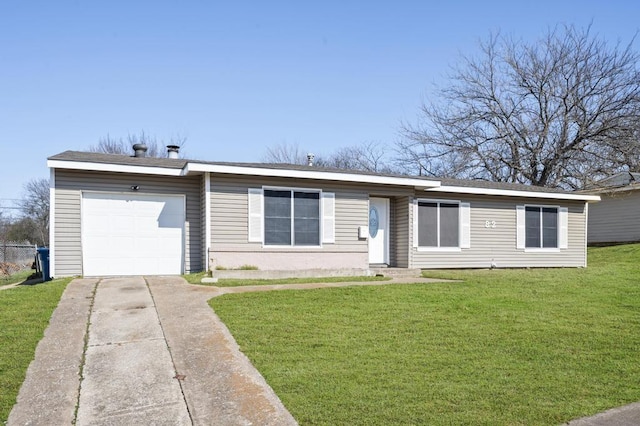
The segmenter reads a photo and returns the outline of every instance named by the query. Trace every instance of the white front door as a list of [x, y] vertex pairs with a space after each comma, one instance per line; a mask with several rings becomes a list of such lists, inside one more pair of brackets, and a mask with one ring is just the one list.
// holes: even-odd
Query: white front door
[[389, 249], [389, 199], [383, 198], [370, 198], [369, 203], [369, 264], [389, 264], [389, 259], [388, 253]]

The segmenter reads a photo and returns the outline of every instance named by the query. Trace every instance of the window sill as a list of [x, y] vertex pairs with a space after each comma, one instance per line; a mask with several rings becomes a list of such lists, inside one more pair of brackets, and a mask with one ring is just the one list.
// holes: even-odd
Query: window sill
[[561, 250], [558, 248], [525, 248], [524, 251], [526, 253], [559, 253]]
[[417, 247], [417, 251], [420, 252], [460, 252], [463, 250], [459, 247]]
[[322, 245], [314, 246], [304, 246], [298, 245], [300, 246], [292, 245], [264, 245], [263, 243], [262, 248], [267, 250], [271, 249], [276, 250], [305, 250], [322, 249], [323, 247]]

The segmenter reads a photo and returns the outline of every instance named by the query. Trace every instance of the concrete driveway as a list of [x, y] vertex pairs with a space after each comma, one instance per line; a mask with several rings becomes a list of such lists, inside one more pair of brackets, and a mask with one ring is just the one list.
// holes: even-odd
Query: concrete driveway
[[9, 419], [8, 425], [49, 425], [53, 424], [102, 425], [194, 424], [199, 425], [287, 425], [296, 423], [263, 378], [240, 351], [227, 329], [207, 304], [207, 300], [219, 294], [216, 288], [189, 285], [181, 277], [128, 277], [130, 278], [76, 279], [69, 284], [37, 350]]

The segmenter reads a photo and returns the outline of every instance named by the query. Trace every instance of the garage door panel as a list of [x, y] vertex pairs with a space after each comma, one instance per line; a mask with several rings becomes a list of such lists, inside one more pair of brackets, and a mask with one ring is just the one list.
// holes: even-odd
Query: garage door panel
[[185, 213], [183, 196], [139, 194], [124, 194], [88, 193], [83, 195], [82, 223], [83, 257], [84, 275], [165, 275], [182, 273], [183, 257]]
[[129, 234], [135, 231], [136, 227], [136, 220], [131, 218], [130, 216], [119, 215], [117, 216], [111, 216], [107, 222], [107, 226], [106, 228], [110, 233], [119, 234]]

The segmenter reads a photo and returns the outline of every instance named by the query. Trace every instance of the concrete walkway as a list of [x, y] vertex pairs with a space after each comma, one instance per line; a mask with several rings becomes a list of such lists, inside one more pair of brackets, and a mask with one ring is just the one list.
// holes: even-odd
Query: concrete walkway
[[[295, 421], [263, 378], [242, 353], [227, 329], [207, 303], [210, 298], [228, 293], [353, 286], [432, 282], [436, 280], [410, 278], [358, 283], [325, 283], [221, 288], [190, 285], [179, 277], [130, 277], [101, 279], [75, 279], [68, 285], [36, 350], [35, 360], [30, 365], [16, 403], [9, 417], [7, 425], [145, 425], [149, 424], [186, 425], [296, 425]], [[640, 425], [640, 403], [608, 411], [599, 415], [570, 422], [570, 426], [623, 425]]]

